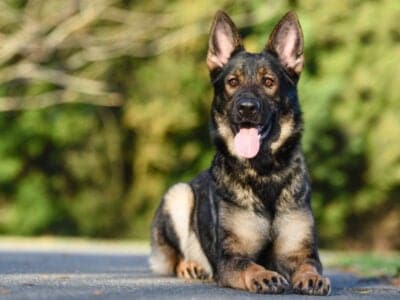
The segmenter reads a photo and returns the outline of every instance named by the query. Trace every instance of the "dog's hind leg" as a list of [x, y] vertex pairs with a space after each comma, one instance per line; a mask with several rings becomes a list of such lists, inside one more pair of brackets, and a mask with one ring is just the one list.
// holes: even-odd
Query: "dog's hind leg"
[[157, 274], [166, 275], [173, 275], [180, 258], [179, 250], [172, 230], [171, 222], [167, 215], [163, 211], [162, 203], [157, 211], [153, 221], [151, 232], [151, 252], [149, 261], [151, 270]]
[[212, 269], [203, 251], [198, 238], [193, 229], [193, 218], [195, 202], [193, 191], [189, 185], [185, 183], [180, 183], [171, 187], [165, 195], [153, 221], [152, 234], [152, 251], [150, 259], [151, 268], [157, 273], [164, 274], [171, 274], [175, 273], [178, 277], [189, 279], [204, 279], [212, 277]]

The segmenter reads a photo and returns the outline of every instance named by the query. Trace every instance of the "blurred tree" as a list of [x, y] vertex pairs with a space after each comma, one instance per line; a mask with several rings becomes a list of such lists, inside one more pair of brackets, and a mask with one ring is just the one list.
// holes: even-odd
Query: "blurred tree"
[[170, 184], [180, 180], [187, 180], [210, 164], [213, 152], [208, 133], [209, 109], [212, 93], [205, 64], [207, 36], [212, 16], [218, 8], [227, 10], [241, 29], [247, 49], [258, 52], [263, 46], [272, 27], [288, 9], [297, 9], [303, 28], [306, 42], [306, 69], [298, 86], [306, 123], [303, 143], [313, 181], [313, 203], [323, 246], [367, 246], [400, 248], [400, 201], [400, 118], [400, 96], [398, 70], [400, 63], [400, 2], [387, 0], [375, 1], [239, 1], [188, 1], [56, 0], [4, 0], [0, 4], [0, 144], [0, 231], [9, 234], [61, 234], [112, 237], [148, 237], [150, 221], [161, 195]]
[[[400, 78], [396, 75], [400, 61], [400, 33], [399, 29], [400, 3], [392, 1], [350, 1], [346, 2], [334, 1], [327, 3], [319, 1], [309, 1], [303, 8], [308, 45], [307, 56], [311, 58], [308, 69], [300, 85], [300, 90], [304, 104], [303, 108], [307, 119], [304, 146], [309, 160], [314, 182], [314, 202], [318, 218], [321, 224], [321, 234], [325, 243], [331, 243], [336, 240], [355, 246], [371, 241], [374, 247], [388, 247], [387, 243], [400, 248], [400, 239], [397, 233], [400, 229], [400, 172], [400, 145], [398, 138], [400, 131], [400, 114], [399, 92], [396, 88], [400, 83]], [[315, 25], [311, 26], [306, 20], [311, 20]]]

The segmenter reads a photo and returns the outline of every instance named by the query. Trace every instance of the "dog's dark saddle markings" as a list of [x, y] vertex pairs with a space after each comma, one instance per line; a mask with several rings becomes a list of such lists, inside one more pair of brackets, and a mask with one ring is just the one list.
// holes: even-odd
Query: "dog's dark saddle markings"
[[171, 187], [164, 196], [154, 218], [152, 229], [152, 250], [150, 262], [153, 271], [162, 274], [170, 274], [189, 279], [215, 279], [219, 285], [261, 293], [279, 293], [291, 289], [299, 294], [326, 295], [330, 292], [330, 280], [323, 276], [316, 243], [314, 220], [310, 205], [310, 184], [301, 147], [302, 118], [298, 100], [296, 86], [304, 64], [302, 31], [295, 12], [288, 12], [276, 26], [262, 52], [254, 54], [245, 51], [238, 31], [229, 16], [223, 12], [217, 12], [211, 29], [207, 61], [214, 92], [211, 114], [213, 140], [216, 147], [216, 153], [210, 168], [197, 176], [189, 183], [179, 183]]

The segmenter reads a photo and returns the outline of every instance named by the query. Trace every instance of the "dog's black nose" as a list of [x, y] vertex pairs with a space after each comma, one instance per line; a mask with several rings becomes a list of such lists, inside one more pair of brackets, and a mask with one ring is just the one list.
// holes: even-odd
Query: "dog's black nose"
[[238, 106], [238, 112], [241, 117], [251, 117], [253, 116], [260, 110], [260, 106], [259, 101], [258, 101], [254, 99], [243, 99], [239, 101]]

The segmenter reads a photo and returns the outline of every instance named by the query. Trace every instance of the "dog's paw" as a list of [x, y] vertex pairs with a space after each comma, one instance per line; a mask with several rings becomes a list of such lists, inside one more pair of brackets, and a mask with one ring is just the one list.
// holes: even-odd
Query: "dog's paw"
[[183, 261], [180, 261], [176, 268], [176, 273], [177, 277], [182, 278], [188, 280], [210, 280], [211, 278], [210, 274], [204, 270], [202, 266], [196, 262], [192, 261], [187, 261], [181, 260]]
[[321, 276], [317, 273], [311, 272], [306, 272], [308, 273], [298, 274], [293, 277], [292, 283], [294, 292], [296, 293], [310, 295], [329, 295], [331, 291], [331, 286], [329, 278]]
[[276, 294], [283, 293], [288, 286], [288, 283], [284, 277], [277, 272], [269, 271], [261, 267], [256, 268], [251, 266], [246, 272], [244, 276], [245, 276], [246, 289], [252, 292], [259, 293], [267, 293]]

